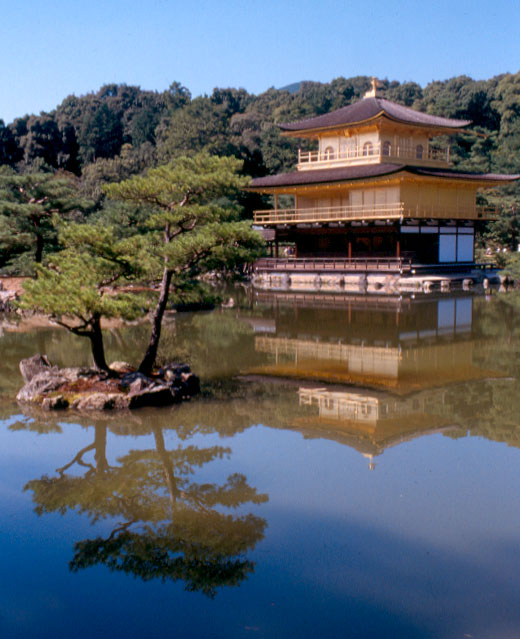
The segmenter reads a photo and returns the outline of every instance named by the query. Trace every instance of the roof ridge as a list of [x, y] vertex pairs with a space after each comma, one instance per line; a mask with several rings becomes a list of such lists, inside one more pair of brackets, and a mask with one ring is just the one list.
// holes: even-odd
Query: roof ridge
[[316, 129], [334, 128], [346, 125], [355, 124], [370, 120], [383, 114], [391, 119], [418, 126], [431, 126], [450, 129], [466, 127], [471, 124], [471, 120], [462, 120], [429, 114], [392, 101], [382, 96], [370, 96], [326, 113], [288, 123], [278, 123], [277, 126], [282, 130], [295, 132]]

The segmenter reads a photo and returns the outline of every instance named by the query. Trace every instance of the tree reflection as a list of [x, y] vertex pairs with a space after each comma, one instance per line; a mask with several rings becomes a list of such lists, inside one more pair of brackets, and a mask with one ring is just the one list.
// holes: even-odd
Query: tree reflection
[[[70, 570], [77, 571], [98, 564], [104, 564], [111, 570], [124, 572], [144, 579], [183, 580], [188, 591], [199, 591], [213, 598], [219, 587], [238, 585], [254, 570], [254, 563], [244, 556], [263, 538], [266, 520], [251, 513], [239, 516], [230, 514], [224, 509], [236, 509], [248, 503], [259, 504], [267, 501], [268, 497], [247, 484], [246, 478], [240, 474], [231, 474], [225, 483], [198, 483], [192, 478], [196, 471], [210, 462], [230, 456], [231, 448], [220, 446], [201, 448], [194, 446], [179, 446], [173, 450], [167, 450], [162, 426], [151, 426], [155, 447], [148, 450], [131, 450], [113, 466], [108, 463], [106, 451], [108, 423], [98, 422], [95, 427], [94, 441], [82, 449], [52, 477], [47, 476], [28, 482], [24, 489], [32, 490], [37, 514], [74, 510], [88, 515], [92, 522], [111, 517], [118, 520], [108, 535], [80, 541], [75, 544]], [[79, 467], [86, 470], [81, 477], [70, 473]]]

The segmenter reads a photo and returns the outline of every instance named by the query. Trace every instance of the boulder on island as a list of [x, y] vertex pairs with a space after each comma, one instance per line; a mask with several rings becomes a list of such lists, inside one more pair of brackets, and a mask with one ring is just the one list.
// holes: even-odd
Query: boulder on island
[[20, 362], [20, 370], [25, 384], [15, 397], [19, 402], [39, 405], [43, 410], [59, 410], [70, 408], [79, 411], [90, 411], [132, 409], [147, 406], [167, 406], [189, 399], [200, 391], [200, 382], [198, 377], [192, 373], [188, 365], [174, 363], [164, 366], [155, 374], [148, 377], [119, 362], [115, 370], [111, 369], [111, 373], [87, 368], [60, 368], [52, 365], [46, 355], [35, 355]]

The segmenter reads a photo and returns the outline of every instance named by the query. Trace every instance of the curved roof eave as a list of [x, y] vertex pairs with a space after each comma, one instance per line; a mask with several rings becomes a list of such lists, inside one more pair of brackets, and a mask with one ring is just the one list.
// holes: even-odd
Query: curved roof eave
[[495, 186], [518, 180], [520, 179], [520, 174], [511, 175], [499, 174], [481, 174], [462, 172], [451, 169], [441, 169], [408, 165], [383, 163], [381, 164], [361, 165], [350, 167], [342, 167], [330, 169], [317, 169], [310, 171], [299, 171], [254, 179], [247, 190], [260, 191], [267, 191], [277, 188], [281, 188], [305, 186], [313, 186], [378, 178], [405, 172], [413, 175], [447, 180], [466, 181], [473, 183], [477, 182], [484, 186]]

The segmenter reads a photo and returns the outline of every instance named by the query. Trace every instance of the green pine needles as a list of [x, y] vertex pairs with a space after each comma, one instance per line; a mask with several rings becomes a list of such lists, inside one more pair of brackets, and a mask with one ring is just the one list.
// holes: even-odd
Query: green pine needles
[[[249, 222], [241, 221], [232, 200], [234, 194], [247, 185], [247, 178], [240, 176], [241, 162], [233, 158], [222, 158], [202, 153], [194, 156], [180, 158], [167, 165], [149, 170], [147, 174], [105, 187], [107, 197], [136, 206], [145, 213], [134, 233], [121, 236], [116, 227], [105, 225], [99, 221], [95, 224], [61, 223], [59, 238], [62, 250], [51, 255], [46, 264], [37, 266], [37, 279], [26, 283], [22, 306], [48, 314], [58, 323], [74, 333], [90, 338], [95, 366], [109, 372], [104, 353], [101, 318], [135, 319], [152, 309], [150, 338], [138, 371], [149, 376], [154, 367], [160, 338], [162, 321], [171, 295], [181, 295], [184, 290], [194, 291], [203, 274], [235, 271], [262, 254], [263, 242], [259, 234], [253, 231]], [[128, 291], [125, 287], [132, 282], [157, 283], [156, 300]]]

